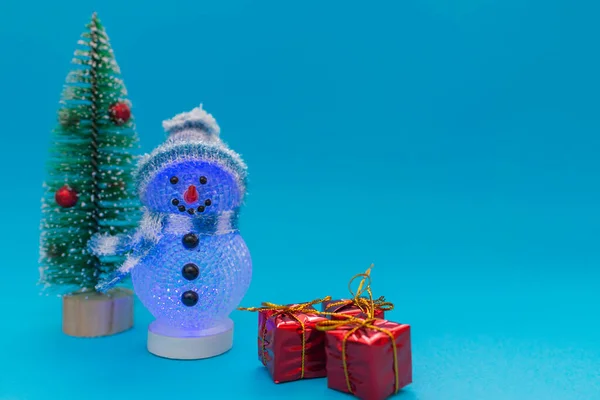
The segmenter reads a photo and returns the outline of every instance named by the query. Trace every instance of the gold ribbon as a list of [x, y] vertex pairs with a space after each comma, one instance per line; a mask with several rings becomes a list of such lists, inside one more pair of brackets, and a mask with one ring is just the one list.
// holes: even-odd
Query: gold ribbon
[[271, 315], [265, 319], [261, 328], [261, 336], [262, 348], [261, 352], [263, 364], [266, 365], [265, 353], [266, 351], [266, 326], [268, 319], [276, 317], [280, 315], [286, 315], [293, 319], [300, 324], [302, 335], [301, 370], [301, 375], [300, 379], [303, 379], [305, 374], [305, 355], [306, 345], [305, 324], [294, 314], [304, 312], [306, 313], [310, 311], [316, 313], [316, 310], [312, 309], [314, 305], [331, 300], [331, 296], [328, 296], [322, 299], [316, 299], [312, 301], [289, 306], [287, 305], [280, 305], [269, 302], [265, 302], [261, 303], [261, 307], [238, 307], [238, 310], [255, 312], [268, 311], [276, 311]]
[[[370, 272], [374, 265], [372, 264], [368, 270], [364, 273], [355, 275], [348, 283], [348, 289], [353, 299], [336, 301], [327, 305], [328, 310], [332, 308], [335, 310], [348, 305], [353, 305], [357, 307], [370, 318], [374, 318], [374, 314], [376, 310], [387, 311], [393, 310], [394, 306], [391, 302], [387, 302], [383, 295], [373, 301], [372, 297]], [[357, 278], [362, 278], [362, 279], [355, 294], [352, 288], [352, 284]], [[367, 292], [368, 298], [362, 296]], [[337, 315], [335, 312], [332, 313]]]

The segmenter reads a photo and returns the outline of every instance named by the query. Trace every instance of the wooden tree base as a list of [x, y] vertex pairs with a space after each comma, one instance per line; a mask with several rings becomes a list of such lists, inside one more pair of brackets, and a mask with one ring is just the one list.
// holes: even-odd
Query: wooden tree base
[[73, 293], [63, 297], [63, 332], [69, 336], [80, 337], [96, 337], [112, 335], [130, 329], [133, 325], [133, 291], [126, 289], [118, 288], [109, 291], [105, 294], [95, 292]]

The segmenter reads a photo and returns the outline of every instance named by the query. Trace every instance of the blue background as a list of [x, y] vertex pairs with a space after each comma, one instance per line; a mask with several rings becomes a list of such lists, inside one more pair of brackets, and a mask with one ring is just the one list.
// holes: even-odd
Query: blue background
[[600, 74], [598, 4], [590, 1], [492, 0], [372, 2], [313, 1], [31, 1], [3, 0], [0, 4], [0, 119], [2, 123], [0, 207], [3, 211], [0, 268], [0, 400], [147, 399], [277, 398], [350, 398], [326, 388], [325, 379], [274, 385], [256, 359], [256, 315], [236, 311], [235, 349], [222, 357], [196, 362], [177, 362], [152, 357], [145, 349], [149, 313], [138, 303], [135, 329], [114, 337], [92, 340], [70, 338], [62, 334], [59, 298], [39, 296], [36, 288], [41, 188], [45, 162], [62, 86], [76, 42], [95, 9], [106, 26], [131, 98], [144, 153], [163, 141], [161, 121], [203, 103], [221, 124], [223, 138], [250, 164], [251, 184], [241, 230], [252, 252], [256, 275], [243, 305], [255, 305], [261, 301], [294, 302], [326, 295], [345, 296], [347, 279], [375, 262], [373, 290], [397, 304], [390, 318], [413, 326], [414, 382], [397, 398], [415, 400], [600, 399], [599, 234]]

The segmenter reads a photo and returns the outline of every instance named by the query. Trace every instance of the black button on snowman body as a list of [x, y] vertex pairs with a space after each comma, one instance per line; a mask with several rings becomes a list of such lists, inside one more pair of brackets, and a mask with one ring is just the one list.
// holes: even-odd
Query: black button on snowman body
[[[182, 275], [185, 279], [190, 281], [196, 279], [199, 275], [199, 269], [196, 265], [192, 263], [187, 263], [182, 269]], [[183, 293], [181, 297], [182, 303], [186, 306], [191, 307], [197, 304], [198, 300], [198, 294], [194, 291], [189, 290]], [[193, 233], [187, 233], [183, 238], [183, 244], [186, 249], [193, 249], [199, 245], [199, 239], [197, 235]]]
[[181, 299], [182, 303], [186, 306], [191, 307], [197, 304], [198, 300], [198, 294], [195, 292], [190, 290], [183, 293]]
[[192, 263], [188, 263], [183, 267], [182, 271], [182, 275], [186, 280], [191, 281], [197, 279], [199, 275], [199, 269], [196, 265]]
[[182, 240], [183, 244], [186, 249], [193, 249], [197, 247], [199, 243], [199, 239], [197, 235], [193, 233], [189, 233], [185, 235], [184, 235]]

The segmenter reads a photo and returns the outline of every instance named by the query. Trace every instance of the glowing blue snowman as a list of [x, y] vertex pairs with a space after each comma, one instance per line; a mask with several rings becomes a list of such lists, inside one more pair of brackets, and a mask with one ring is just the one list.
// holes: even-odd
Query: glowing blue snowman
[[238, 229], [238, 214], [245, 194], [246, 182], [246, 167], [241, 158], [221, 141], [219, 128], [213, 117], [200, 107], [162, 123], [169, 136], [166, 142], [141, 159], [137, 173], [139, 193], [145, 212], [138, 230], [129, 237], [96, 236], [91, 244], [92, 251], [101, 257], [129, 251], [125, 262], [116, 274], [96, 287], [100, 291], [106, 291], [130, 273], [135, 291], [141, 301], [157, 320], [149, 326], [148, 349], [155, 354], [171, 358], [202, 358], [220, 354], [230, 348], [233, 324], [228, 316], [240, 303], [250, 284], [252, 272], [251, 256]]

